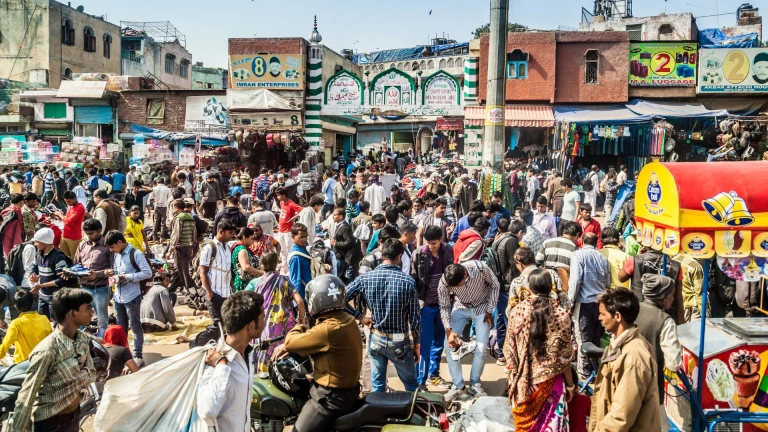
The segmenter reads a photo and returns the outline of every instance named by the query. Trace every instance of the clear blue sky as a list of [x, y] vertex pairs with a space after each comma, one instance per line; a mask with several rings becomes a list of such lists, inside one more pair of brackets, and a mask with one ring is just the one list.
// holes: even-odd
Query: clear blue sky
[[[95, 15], [107, 14], [107, 20], [116, 24], [122, 21], [171, 21], [187, 38], [187, 48], [193, 55], [193, 61], [203, 61], [208, 66], [227, 67], [227, 39], [232, 37], [310, 37], [313, 15], [318, 15], [318, 26], [325, 45], [337, 51], [347, 47], [362, 52], [419, 45], [428, 43], [428, 35], [447, 33], [451, 38], [461, 41], [469, 40], [474, 29], [488, 22], [490, 15], [490, 0], [484, 0], [196, 0], [73, 0], [72, 6], [84, 5], [86, 12]], [[580, 20], [582, 6], [591, 11], [594, 0], [510, 0], [509, 20], [537, 29], [556, 29], [559, 25], [577, 28]], [[642, 1], [634, 0], [634, 16], [656, 15], [662, 12], [673, 13], [690, 12], [697, 16], [715, 14], [717, 0], [648, 0]], [[720, 13], [735, 12], [737, 7], [746, 0], [719, 0]], [[716, 27], [716, 18], [701, 18], [697, 20], [699, 28]], [[719, 16], [721, 26], [735, 26], [735, 15]], [[751, 2], [756, 7], [767, 5], [761, 0]], [[768, 14], [768, 8], [764, 7], [761, 14]]]

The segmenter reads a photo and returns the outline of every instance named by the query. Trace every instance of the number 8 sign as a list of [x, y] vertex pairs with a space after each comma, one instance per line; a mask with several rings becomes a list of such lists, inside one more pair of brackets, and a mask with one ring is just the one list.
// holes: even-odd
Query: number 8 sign
[[264, 58], [260, 56], [258, 56], [253, 59], [252, 66], [252, 70], [253, 74], [257, 77], [262, 77], [266, 72], [266, 62]]

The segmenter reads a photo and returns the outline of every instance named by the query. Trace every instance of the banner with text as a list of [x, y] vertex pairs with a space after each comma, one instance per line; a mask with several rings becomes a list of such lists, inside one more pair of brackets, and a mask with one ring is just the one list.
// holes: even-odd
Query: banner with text
[[768, 48], [736, 48], [732, 49], [724, 48], [722, 49], [704, 49], [700, 50], [701, 65], [697, 91], [699, 93], [768, 93]]
[[237, 88], [293, 89], [298, 90], [304, 89], [304, 59], [299, 55], [261, 54], [263, 55], [229, 55], [230, 88]]
[[697, 52], [697, 42], [638, 42], [630, 44], [629, 66], [630, 64], [629, 79], [630, 86], [676, 87], [692, 87], [696, 85], [696, 78], [698, 57]]

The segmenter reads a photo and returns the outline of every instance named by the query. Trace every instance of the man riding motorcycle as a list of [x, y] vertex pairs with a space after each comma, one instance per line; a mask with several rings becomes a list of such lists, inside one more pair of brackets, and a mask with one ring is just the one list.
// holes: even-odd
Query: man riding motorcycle
[[345, 311], [345, 285], [338, 277], [327, 274], [313, 279], [306, 287], [307, 308], [309, 315], [316, 320], [314, 327], [310, 329], [304, 324], [297, 324], [286, 336], [285, 343], [277, 348], [273, 354], [273, 361], [292, 353], [304, 356], [310, 356], [314, 364], [314, 382], [310, 390], [310, 399], [301, 412], [294, 426], [295, 432], [307, 432], [328, 430], [336, 419], [354, 410], [357, 406], [359, 394], [359, 380], [362, 361], [362, 339], [355, 319]]

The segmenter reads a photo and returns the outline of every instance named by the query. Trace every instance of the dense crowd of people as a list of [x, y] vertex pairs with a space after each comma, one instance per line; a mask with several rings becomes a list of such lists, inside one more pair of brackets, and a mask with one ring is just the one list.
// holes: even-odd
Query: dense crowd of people
[[[580, 348], [587, 342], [607, 348], [594, 387], [590, 430], [667, 430], [662, 402], [664, 369], [677, 370], [683, 361], [675, 326], [700, 313], [701, 266], [682, 255], [665, 260], [660, 252], [641, 247], [635, 230], [632, 197], [616, 208], [617, 191], [628, 182], [626, 167], [605, 171], [579, 166], [569, 178], [558, 172], [544, 173], [524, 161], [512, 164], [499, 191], [491, 193], [488, 203], [478, 198], [480, 176], [456, 166], [440, 170], [425, 162], [412, 170], [421, 187], [410, 192], [399, 182], [386, 191], [380, 179], [387, 173], [404, 174], [413, 156], [381, 150], [357, 157], [335, 159], [326, 171], [318, 194], [298, 198], [287, 170], [235, 170], [226, 183], [215, 170], [180, 167], [167, 176], [108, 169], [81, 173], [47, 167], [3, 172], [5, 192], [0, 230], [7, 274], [17, 280], [18, 290], [8, 304], [19, 316], [11, 321], [0, 349], [2, 356], [13, 346], [15, 364], [30, 359], [30, 368], [17, 404], [13, 430], [51, 430], [49, 425], [77, 424], [80, 388], [95, 379], [84, 330], [95, 314], [94, 336], [104, 341], [112, 358], [109, 379], [143, 368], [143, 333], [175, 328], [174, 307], [182, 297], [194, 309], [207, 310], [215, 326], [223, 327], [229, 352], [209, 352], [198, 401], [199, 416], [217, 418], [222, 430], [247, 430], [248, 405], [234, 402], [249, 397], [253, 374], [267, 371], [271, 362], [291, 353], [313, 357], [315, 372], [311, 398], [295, 426], [298, 431], [325, 430], [336, 417], [350, 410], [361, 388], [374, 392], [387, 392], [387, 367], [391, 362], [406, 391], [446, 390], [447, 401], [486, 396], [483, 372], [490, 354], [509, 376], [508, 394], [517, 430], [568, 430], [568, 405], [579, 382], [587, 382], [594, 371]], [[251, 340], [281, 338], [265, 350], [253, 352]], [[465, 356], [472, 356], [468, 382], [460, 364]], [[444, 353], [450, 376], [439, 375]], [[601, 225], [596, 216], [600, 207], [608, 223]], [[62, 270], [82, 266], [79, 277]], [[366, 349], [360, 335], [369, 328]]]

